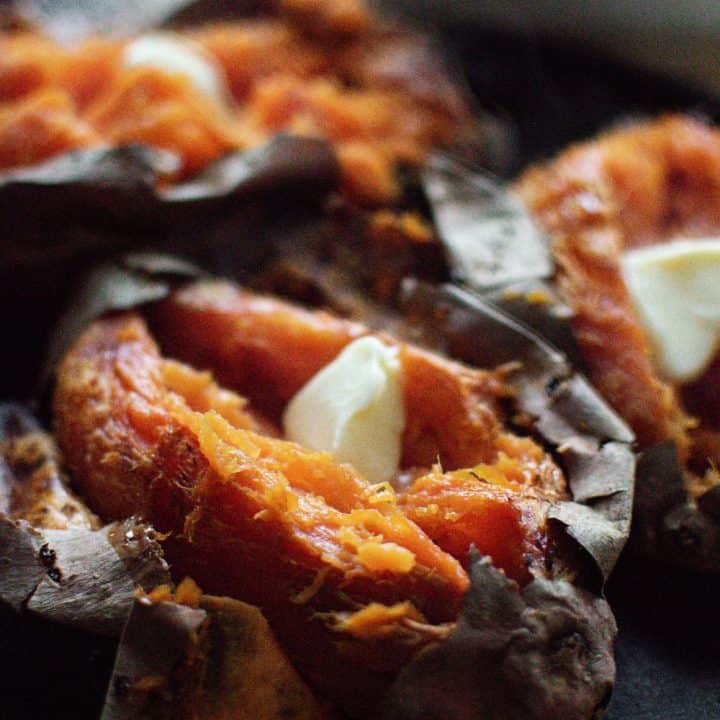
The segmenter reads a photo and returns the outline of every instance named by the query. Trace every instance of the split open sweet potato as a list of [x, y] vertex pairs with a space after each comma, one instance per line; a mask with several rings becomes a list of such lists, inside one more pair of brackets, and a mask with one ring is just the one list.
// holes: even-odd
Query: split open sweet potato
[[[623, 250], [667, 242], [676, 239], [708, 236], [720, 232], [720, 132], [692, 117], [668, 116], [658, 120], [614, 129], [591, 141], [573, 146], [549, 164], [528, 170], [515, 187], [539, 223], [550, 235], [558, 268], [558, 286], [574, 311], [573, 326], [593, 383], [635, 430], [642, 450], [665, 440], [674, 441], [682, 457], [698, 475], [704, 475], [709, 462], [718, 463], [720, 412], [716, 393], [717, 358], [696, 381], [683, 385], [663, 379], [654, 361], [650, 341], [636, 314], [620, 270], [619, 256]], [[700, 418], [700, 427], [696, 427], [692, 416]]]
[[[369, 332], [360, 325], [243, 291], [228, 283], [191, 284], [145, 312], [121, 312], [96, 320], [69, 350], [59, 368], [54, 403], [55, 431], [79, 491], [105, 520], [139, 513], [167, 535], [164, 547], [174, 573], [193, 576], [208, 592], [231, 595], [260, 606], [300, 671], [318, 687], [343, 702], [363, 687], [381, 687], [416, 650], [444, 635], [457, 616], [469, 582], [466, 570], [472, 544], [519, 584], [547, 574], [553, 550], [547, 523], [548, 504], [565, 496], [565, 480], [555, 463], [534, 441], [513, 435], [505, 429], [500, 401], [509, 394], [502, 371], [474, 370], [380, 334], [382, 342], [399, 346], [407, 424], [403, 439], [402, 484], [371, 484], [352, 467], [278, 437], [277, 413], [293, 394], [351, 340]], [[192, 366], [162, 356], [147, 323], [165, 351]], [[210, 368], [231, 390], [222, 389], [205, 369]]]

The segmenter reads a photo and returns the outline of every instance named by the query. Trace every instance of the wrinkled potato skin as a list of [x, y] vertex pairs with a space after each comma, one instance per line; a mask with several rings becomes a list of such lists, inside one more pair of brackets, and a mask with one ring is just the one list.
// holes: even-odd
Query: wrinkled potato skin
[[[699, 379], [686, 388], [677, 388], [660, 377], [654, 365], [648, 339], [636, 316], [620, 273], [619, 254], [625, 249], [660, 243], [677, 238], [717, 234], [720, 230], [720, 133], [696, 119], [672, 115], [656, 121], [617, 128], [592, 141], [573, 146], [549, 164], [530, 169], [514, 187], [551, 238], [558, 269], [557, 284], [575, 312], [574, 331], [589, 367], [590, 379], [635, 430], [641, 449], [668, 438], [675, 440], [683, 457], [706, 468], [708, 455], [716, 463], [720, 458], [717, 440], [709, 443], [708, 432], [715, 437], [720, 421], [720, 405], [716, 388], [717, 362]], [[697, 434], [688, 430], [688, 411], [699, 414], [707, 426]], [[680, 403], [679, 390], [686, 404]]]

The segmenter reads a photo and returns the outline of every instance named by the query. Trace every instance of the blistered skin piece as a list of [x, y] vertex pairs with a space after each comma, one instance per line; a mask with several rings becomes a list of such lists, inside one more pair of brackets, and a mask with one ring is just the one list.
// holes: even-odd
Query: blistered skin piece
[[[575, 312], [574, 329], [588, 366], [592, 381], [635, 430], [642, 449], [669, 438], [675, 440], [682, 457], [697, 465], [700, 472], [707, 466], [707, 458], [718, 461], [716, 436], [720, 420], [720, 406], [716, 401], [716, 362], [697, 380], [685, 387], [674, 386], [660, 377], [647, 334], [638, 319], [621, 273], [620, 256], [623, 251], [684, 238], [710, 237], [720, 232], [720, 133], [692, 118], [669, 116], [658, 121], [621, 128], [569, 149], [553, 162], [526, 172], [515, 188], [552, 239], [558, 270], [558, 285]], [[705, 427], [689, 431], [688, 413], [701, 416]]]

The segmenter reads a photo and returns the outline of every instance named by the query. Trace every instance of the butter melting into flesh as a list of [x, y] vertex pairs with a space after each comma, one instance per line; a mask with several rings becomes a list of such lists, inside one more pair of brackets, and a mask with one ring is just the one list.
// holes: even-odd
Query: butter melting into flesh
[[197, 90], [219, 101], [225, 97], [225, 82], [222, 70], [212, 58], [206, 54], [199, 45], [169, 33], [153, 33], [141, 36], [127, 45], [124, 50], [123, 59], [125, 67], [150, 67], [171, 74], [180, 74], [187, 78]]
[[720, 239], [699, 239], [673, 242], [669, 244], [627, 251], [621, 259], [622, 272], [639, 317], [654, 346], [660, 370], [672, 381], [685, 382], [695, 379], [706, 369], [720, 346]]
[[405, 418], [402, 389], [401, 366], [397, 348], [388, 347], [375, 337], [363, 337], [349, 344], [336, 358], [313, 377], [295, 396], [287, 406], [283, 420], [286, 437], [310, 449], [330, 452], [338, 462], [350, 463], [370, 482], [380, 482], [392, 479], [399, 467]]

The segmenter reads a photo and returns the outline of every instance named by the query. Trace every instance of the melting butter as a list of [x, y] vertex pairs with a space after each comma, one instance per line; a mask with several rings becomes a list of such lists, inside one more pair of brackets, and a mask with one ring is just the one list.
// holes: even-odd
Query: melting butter
[[169, 33], [152, 33], [141, 36], [127, 45], [123, 54], [123, 62], [126, 67], [151, 67], [172, 74], [180, 74], [188, 78], [196, 89], [221, 102], [225, 96], [225, 83], [222, 70], [217, 64], [199, 45]]
[[639, 317], [653, 344], [661, 371], [671, 380], [685, 382], [695, 379], [706, 369], [720, 346], [720, 238], [678, 241], [663, 245], [633, 250], [623, 254], [621, 261], [622, 272]]
[[313, 377], [295, 396], [287, 406], [283, 420], [286, 437], [310, 449], [330, 452], [339, 462], [351, 463], [371, 483], [391, 480], [398, 470], [401, 454], [401, 441], [405, 423], [405, 416], [402, 389], [402, 371], [397, 348], [388, 347], [375, 337], [364, 337], [350, 343], [336, 358]]

